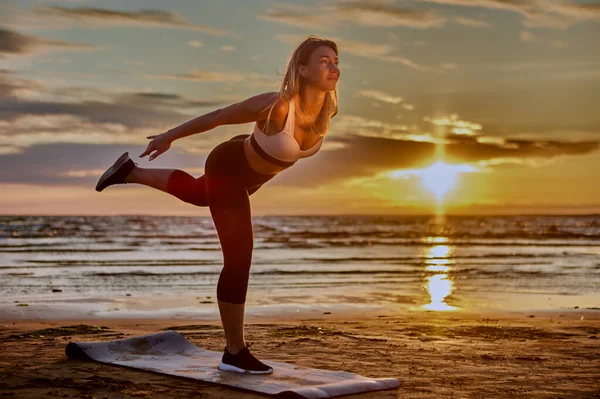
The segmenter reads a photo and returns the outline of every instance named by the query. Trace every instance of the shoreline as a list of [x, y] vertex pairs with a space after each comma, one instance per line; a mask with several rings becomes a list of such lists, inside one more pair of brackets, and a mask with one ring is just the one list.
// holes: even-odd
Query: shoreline
[[[478, 297], [450, 296], [443, 298], [430, 292], [412, 293], [374, 292], [356, 294], [342, 290], [330, 294], [329, 300], [324, 300], [323, 294], [306, 292], [304, 296], [290, 295], [285, 296], [277, 295], [266, 296], [254, 291], [249, 293], [245, 311], [246, 317], [283, 317], [290, 318], [337, 314], [354, 315], [380, 313], [399, 315], [413, 312], [468, 313], [499, 313], [514, 314], [542, 312], [547, 313], [600, 310], [600, 294], [590, 295], [585, 294], [575, 297], [571, 295], [553, 295], [546, 293], [533, 295], [509, 294], [502, 296], [496, 293]], [[207, 320], [219, 318], [217, 299], [214, 293], [204, 295], [184, 293], [132, 294], [116, 296], [84, 295], [70, 295], [58, 293], [41, 296], [16, 296], [0, 300], [0, 322], [6, 320], [62, 320], [71, 319], [92, 320], [115, 319], [190, 319]]]
[[[216, 301], [209, 304], [196, 304], [192, 306], [168, 308], [168, 307], [148, 309], [148, 305], [126, 308], [108, 308], [104, 298], [95, 301], [75, 303], [67, 301], [42, 302], [27, 301], [27, 306], [19, 306], [19, 303], [0, 303], [0, 323], [7, 321], [26, 321], [99, 320], [139, 319], [158, 320], [164, 319], [185, 320], [210, 320], [220, 318]], [[475, 314], [504, 314], [509, 315], [526, 314], [549, 314], [600, 311], [600, 307], [593, 306], [512, 308], [483, 306], [472, 306], [465, 308], [444, 306], [440, 309], [429, 309], [423, 306], [395, 303], [360, 304], [354, 303], [325, 303], [317, 304], [287, 303], [279, 305], [246, 305], [245, 314], [247, 318], [276, 318], [295, 319], [323, 315], [329, 318], [339, 315], [354, 317], [366, 314], [374, 314], [401, 315], [406, 313]]]

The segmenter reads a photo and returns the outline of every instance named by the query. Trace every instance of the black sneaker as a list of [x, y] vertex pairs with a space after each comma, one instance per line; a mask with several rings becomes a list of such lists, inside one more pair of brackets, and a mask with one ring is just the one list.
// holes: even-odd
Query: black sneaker
[[240, 350], [237, 354], [234, 355], [230, 354], [225, 346], [224, 354], [221, 363], [216, 367], [222, 371], [230, 371], [249, 374], [269, 374], [273, 373], [273, 368], [264, 364], [251, 354], [247, 346]]
[[115, 162], [100, 178], [96, 186], [96, 191], [101, 192], [105, 188], [111, 185], [116, 184], [126, 184], [124, 180], [133, 170], [138, 164], [133, 162], [129, 157], [128, 152], [124, 152]]

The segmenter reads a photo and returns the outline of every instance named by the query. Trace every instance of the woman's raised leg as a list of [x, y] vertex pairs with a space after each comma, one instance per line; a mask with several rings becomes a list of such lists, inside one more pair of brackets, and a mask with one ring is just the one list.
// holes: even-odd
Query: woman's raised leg
[[125, 183], [135, 183], [145, 185], [173, 195], [185, 202], [199, 206], [208, 206], [208, 201], [206, 197], [206, 192], [205, 175], [195, 178], [186, 172], [178, 169], [154, 169], [135, 167], [131, 173], [125, 179]]
[[155, 188], [162, 191], [166, 191], [167, 183], [170, 175], [176, 169], [161, 169], [141, 168], [136, 166], [128, 176], [123, 180], [127, 183], [133, 183], [140, 184]]

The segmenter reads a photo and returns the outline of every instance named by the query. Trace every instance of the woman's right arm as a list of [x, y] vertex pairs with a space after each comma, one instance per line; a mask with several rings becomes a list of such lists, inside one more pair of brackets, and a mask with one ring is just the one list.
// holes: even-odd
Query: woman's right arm
[[215, 128], [221, 125], [234, 124], [240, 124], [258, 121], [267, 119], [269, 111], [269, 107], [275, 103], [272, 116], [277, 114], [278, 108], [280, 104], [278, 92], [267, 92], [249, 98], [245, 100], [231, 105], [225, 108], [216, 110], [198, 117], [172, 129], [167, 132], [168, 136], [172, 141], [195, 134], [207, 131]]

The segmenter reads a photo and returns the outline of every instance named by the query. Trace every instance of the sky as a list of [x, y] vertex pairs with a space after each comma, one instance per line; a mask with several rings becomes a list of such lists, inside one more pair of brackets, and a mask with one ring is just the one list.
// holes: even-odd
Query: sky
[[252, 133], [252, 124], [225, 125], [175, 141], [169, 151], [152, 161], [140, 157], [150, 140], [146, 136], [160, 134], [196, 117], [264, 92], [278, 91], [288, 55], [311, 33], [337, 42], [339, 53], [340, 79], [338, 83], [339, 110], [319, 152], [277, 175], [250, 197], [253, 216], [268, 215], [375, 214], [381, 215], [466, 214], [480, 215], [600, 213], [600, 51], [594, 43], [600, 35], [600, 1], [550, 0], [385, 0], [373, 1], [333, 0], [301, 1], [93, 0], [0, 0], [0, 214], [43, 215], [109, 215], [132, 214], [209, 216], [209, 209], [185, 203], [173, 196], [150, 187], [133, 184], [111, 186], [100, 193], [94, 190], [99, 177], [126, 150], [140, 168], [182, 169], [197, 178], [203, 174], [205, 160], [214, 146], [236, 135]]

